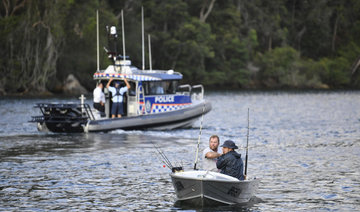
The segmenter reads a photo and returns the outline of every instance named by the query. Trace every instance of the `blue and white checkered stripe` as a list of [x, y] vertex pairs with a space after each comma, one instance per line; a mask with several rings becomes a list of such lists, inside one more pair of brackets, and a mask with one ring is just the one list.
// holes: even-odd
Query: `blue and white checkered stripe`
[[186, 104], [172, 105], [158, 104], [160, 105], [156, 104], [153, 104], [152, 107], [151, 113], [159, 113], [173, 111], [183, 109], [190, 106], [190, 104]]
[[108, 73], [95, 73], [94, 75], [94, 79], [101, 78], [108, 78], [112, 77], [117, 78], [121, 78], [126, 77], [127, 79], [131, 79], [137, 81], [160, 81], [161, 79], [156, 77], [141, 75], [126, 74]]

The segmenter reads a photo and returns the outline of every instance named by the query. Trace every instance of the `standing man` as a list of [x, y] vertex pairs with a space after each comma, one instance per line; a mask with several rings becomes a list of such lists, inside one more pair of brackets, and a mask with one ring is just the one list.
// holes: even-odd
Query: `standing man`
[[241, 154], [238, 153], [233, 150], [238, 148], [232, 140], [226, 140], [223, 145], [221, 145], [223, 152], [223, 153], [218, 159], [216, 163], [217, 168], [222, 170], [221, 171], [220, 173], [228, 175], [240, 179], [238, 180], [243, 180], [246, 178], [243, 174], [243, 162], [241, 158]]
[[102, 113], [101, 114], [102, 116], [105, 111], [105, 96], [103, 92], [103, 84], [100, 82], [99, 82], [93, 92], [93, 107]]
[[203, 169], [206, 170], [217, 172], [219, 172], [219, 171], [216, 166], [216, 162], [217, 158], [221, 155], [221, 151], [219, 147], [220, 140], [218, 136], [216, 135], [212, 135], [209, 140], [209, 148], [208, 146], [205, 150], [204, 148], [202, 159], [203, 157]]
[[118, 119], [119, 117], [120, 119], [123, 114], [123, 97], [124, 93], [128, 91], [129, 88], [130, 90], [130, 85], [126, 79], [125, 77], [124, 79], [124, 83], [125, 81], [126, 86], [120, 88], [120, 82], [118, 81], [115, 82], [115, 87], [110, 86], [110, 85], [113, 80], [113, 78], [111, 78], [107, 84], [106, 86], [112, 94], [112, 100], [113, 102], [111, 110], [112, 118], [115, 118], [117, 114]]

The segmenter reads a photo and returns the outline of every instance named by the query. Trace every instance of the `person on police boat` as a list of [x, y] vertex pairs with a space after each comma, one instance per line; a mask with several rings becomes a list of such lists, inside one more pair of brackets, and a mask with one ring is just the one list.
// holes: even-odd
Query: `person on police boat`
[[110, 78], [109, 82], [107, 83], [106, 87], [112, 94], [112, 99], [113, 103], [111, 109], [112, 118], [115, 118], [116, 116], [119, 118], [121, 118], [124, 113], [123, 104], [124, 96], [123, 98], [124, 93], [128, 91], [130, 89], [130, 85], [126, 79], [125, 77], [124, 80], [125, 83], [127, 85], [123, 87], [120, 87], [120, 82], [118, 81], [115, 82], [115, 87], [110, 86], [110, 85], [113, 80], [113, 78]]

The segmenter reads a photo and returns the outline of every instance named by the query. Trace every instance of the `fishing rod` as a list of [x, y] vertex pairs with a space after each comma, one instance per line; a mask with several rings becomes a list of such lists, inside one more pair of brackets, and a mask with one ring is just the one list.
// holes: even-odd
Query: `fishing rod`
[[248, 109], [248, 114], [247, 119], [248, 123], [247, 132], [247, 142], [246, 149], [245, 164], [245, 173], [244, 171], [245, 178], [246, 180], [247, 172], [248, 154], [248, 149], [249, 133], [249, 107]]
[[163, 159], [162, 162], [165, 163], [164, 168], [166, 164], [166, 166], [173, 172], [176, 172], [183, 171], [183, 167], [181, 166], [173, 166], [169, 159], [168, 158], [165, 154], [161, 149], [161, 148], [157, 146], [151, 141], [151, 142], [159, 154], [162, 158]]
[[197, 165], [198, 157], [199, 150], [200, 140], [202, 132], [202, 127], [204, 114], [205, 108], [205, 103], [203, 106], [202, 116], [200, 125], [200, 129], [199, 134], [197, 146], [196, 155], [194, 166], [194, 170], [197, 170], [196, 165]]
[[162, 158], [163, 159], [162, 162], [165, 163], [166, 166], [172, 170], [174, 167], [163, 151], [151, 141], [151, 142], [159, 154]]

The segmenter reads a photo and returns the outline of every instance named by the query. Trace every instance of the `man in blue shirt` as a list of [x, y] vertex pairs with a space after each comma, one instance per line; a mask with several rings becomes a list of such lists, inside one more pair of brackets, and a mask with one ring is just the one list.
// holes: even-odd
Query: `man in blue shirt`
[[112, 118], [114, 118], [117, 116], [119, 119], [124, 114], [123, 109], [123, 97], [124, 93], [128, 91], [129, 88], [130, 90], [130, 85], [126, 79], [125, 77], [124, 80], [125, 83], [127, 85], [123, 87], [120, 87], [120, 82], [118, 81], [115, 82], [115, 87], [110, 86], [110, 85], [113, 80], [113, 78], [111, 78], [107, 84], [106, 86], [108, 89], [112, 94], [112, 100], [113, 102], [111, 110]]

